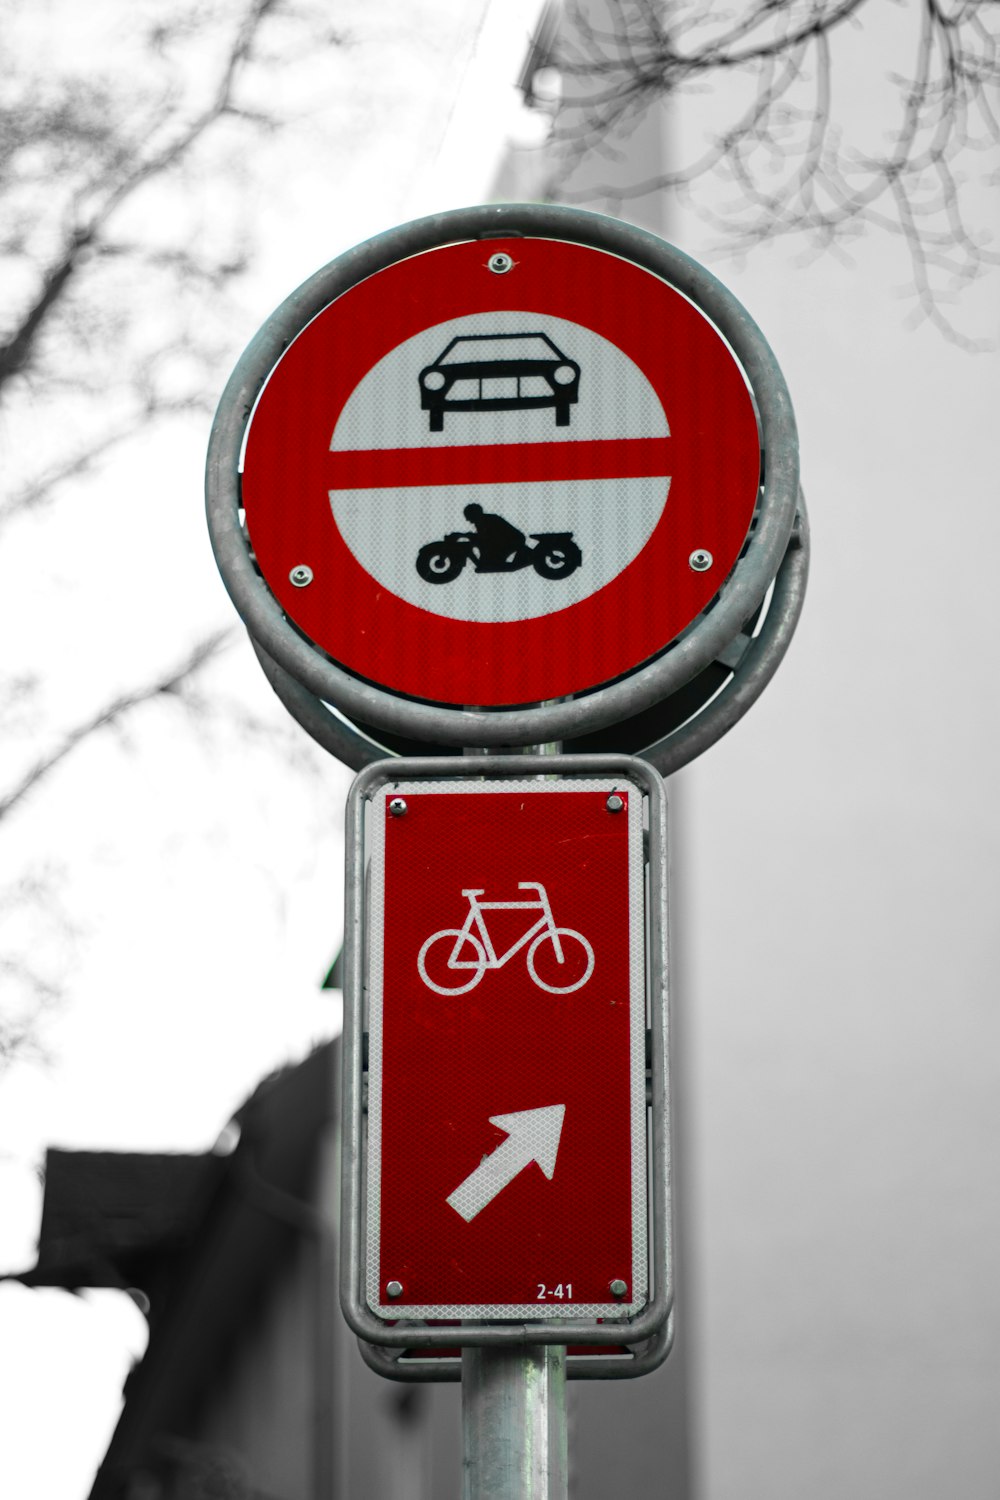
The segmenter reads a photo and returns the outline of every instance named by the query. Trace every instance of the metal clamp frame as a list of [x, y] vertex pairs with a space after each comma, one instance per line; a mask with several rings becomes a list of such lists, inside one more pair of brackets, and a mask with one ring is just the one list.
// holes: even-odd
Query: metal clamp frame
[[[347, 852], [346, 888], [342, 1110], [341, 1303], [346, 1320], [361, 1340], [371, 1345], [430, 1350], [487, 1345], [636, 1345], [657, 1337], [665, 1327], [672, 1304], [672, 1255], [670, 1229], [670, 1145], [669, 1136], [667, 961], [666, 797], [661, 779], [649, 765], [630, 756], [476, 756], [460, 762], [449, 758], [399, 759], [370, 766], [357, 777], [349, 795], [345, 833]], [[634, 783], [649, 806], [649, 875], [647, 925], [649, 933], [648, 1003], [651, 1038], [651, 1104], [652, 1130], [648, 1220], [653, 1240], [650, 1264], [653, 1296], [636, 1316], [591, 1320], [473, 1320], [447, 1326], [425, 1322], [385, 1322], [373, 1314], [364, 1300], [365, 1269], [364, 1196], [365, 1135], [362, 1110], [364, 1073], [365, 806], [378, 790], [397, 781], [457, 777], [523, 778], [527, 775], [592, 776], [612, 775]]]
[[[566, 1371], [568, 1379], [621, 1379], [636, 1378], [652, 1372], [665, 1362], [672, 1346], [674, 1331], [673, 1312], [652, 1338], [624, 1354], [609, 1353], [598, 1356], [576, 1353], [571, 1349], [567, 1351]], [[403, 1349], [380, 1348], [359, 1337], [358, 1344], [362, 1357], [368, 1366], [382, 1377], [402, 1382], [431, 1383], [461, 1382], [462, 1364], [460, 1357], [440, 1356], [436, 1358], [413, 1356]]]
[[[671, 776], [713, 745], [738, 722], [761, 695], [787, 651], [803, 608], [810, 558], [809, 526], [804, 500], [801, 496], [795, 525], [756, 634], [748, 637], [742, 630], [726, 649], [726, 656], [735, 643], [741, 653], [729, 679], [711, 699], [680, 726], [645, 746], [634, 746], [631, 750], [654, 766], [663, 777]], [[294, 679], [251, 637], [255, 652], [270, 685], [288, 712], [323, 748], [356, 771], [394, 754]], [[429, 753], [442, 753], [437, 746]]]
[[[222, 397], [210, 440], [206, 476], [209, 529], [220, 573], [259, 652], [321, 704], [333, 704], [357, 724], [446, 746], [510, 747], [573, 739], [629, 717], [669, 696], [720, 655], [762, 603], [786, 556], [799, 500], [798, 442], [790, 398], [782, 374], [764, 337], [741, 304], [707, 270], [653, 234], [609, 217], [558, 204], [503, 204], [458, 210], [415, 221], [360, 245], [315, 274], [270, 317], [241, 357]], [[289, 344], [321, 310], [357, 283], [404, 258], [459, 241], [513, 236], [561, 239], [618, 255], [656, 274], [687, 297], [717, 326], [742, 366], [757, 405], [767, 465], [757, 518], [743, 554], [710, 607], [655, 659], [621, 680], [577, 697], [525, 708], [482, 710], [441, 707], [394, 695], [363, 681], [336, 664], [294, 628], [258, 572], [241, 518], [240, 459], [246, 431], [258, 394]]]

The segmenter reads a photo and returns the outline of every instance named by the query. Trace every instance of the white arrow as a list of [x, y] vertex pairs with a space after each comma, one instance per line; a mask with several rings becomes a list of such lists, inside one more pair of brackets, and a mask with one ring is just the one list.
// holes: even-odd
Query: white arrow
[[468, 1223], [484, 1208], [532, 1161], [536, 1161], [548, 1180], [553, 1176], [566, 1105], [553, 1106], [490, 1117], [490, 1123], [507, 1132], [507, 1137], [445, 1200]]

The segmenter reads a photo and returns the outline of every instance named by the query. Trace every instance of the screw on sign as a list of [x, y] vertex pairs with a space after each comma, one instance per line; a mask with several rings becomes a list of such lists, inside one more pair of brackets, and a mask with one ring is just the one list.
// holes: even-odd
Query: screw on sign
[[358, 677], [402, 695], [444, 705], [515, 706], [583, 693], [635, 671], [662, 652], [711, 602], [741, 554], [759, 497], [760, 449], [754, 405], [742, 370], [713, 324], [687, 298], [649, 270], [591, 245], [541, 237], [442, 244], [396, 261], [344, 290], [295, 337], [268, 377], [248, 426], [241, 497], [256, 563], [287, 616], [323, 653]]
[[371, 831], [371, 897], [369, 1050], [367, 1304], [376, 1316], [602, 1319], [613, 1310], [637, 1315], [648, 1302], [642, 797], [636, 788], [596, 777], [551, 785], [531, 779], [398, 783], [374, 801]]

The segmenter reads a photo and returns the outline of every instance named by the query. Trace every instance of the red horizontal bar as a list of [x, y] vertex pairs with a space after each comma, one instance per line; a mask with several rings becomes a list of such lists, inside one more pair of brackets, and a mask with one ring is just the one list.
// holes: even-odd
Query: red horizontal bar
[[639, 438], [359, 450], [331, 451], [328, 488], [334, 490], [589, 479], [621, 479], [670, 474], [669, 438]]

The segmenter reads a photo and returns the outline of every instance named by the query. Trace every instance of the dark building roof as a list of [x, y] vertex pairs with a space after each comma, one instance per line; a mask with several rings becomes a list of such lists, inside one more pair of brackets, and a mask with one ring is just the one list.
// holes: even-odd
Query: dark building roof
[[160, 1257], [176, 1255], [190, 1239], [221, 1179], [225, 1160], [212, 1155], [149, 1154], [78, 1151], [50, 1148], [46, 1155], [43, 1209], [36, 1266], [17, 1278], [28, 1286], [56, 1286], [65, 1288], [134, 1286], [142, 1289]]
[[262, 1082], [233, 1118], [240, 1135], [231, 1154], [177, 1155], [50, 1150], [47, 1155], [44, 1200], [37, 1266], [15, 1278], [30, 1286], [136, 1288], [148, 1298], [149, 1341], [144, 1357], [126, 1380], [126, 1404], [91, 1493], [91, 1500], [120, 1500], [128, 1474], [150, 1459], [158, 1433], [183, 1433], [202, 1393], [200, 1382], [209, 1382], [247, 1311], [297, 1233], [316, 1231], [319, 1217], [309, 1200], [317, 1142], [323, 1127], [335, 1114], [337, 1044], [327, 1042], [299, 1064], [282, 1070]]

